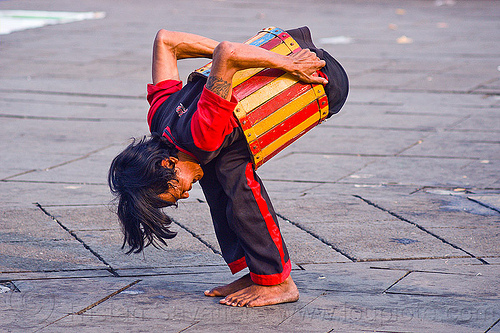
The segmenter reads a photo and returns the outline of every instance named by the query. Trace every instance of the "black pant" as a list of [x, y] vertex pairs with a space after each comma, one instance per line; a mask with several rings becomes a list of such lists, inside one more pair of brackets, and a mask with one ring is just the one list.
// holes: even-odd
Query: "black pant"
[[262, 182], [255, 172], [248, 150], [246, 141], [241, 138], [228, 147], [223, 149], [215, 159], [203, 166], [204, 176], [200, 181], [203, 190], [209, 205], [216, 234], [224, 259], [234, 274], [248, 266], [253, 281], [258, 284], [265, 285], [275, 285], [284, 281], [290, 275], [291, 265], [287, 250], [279, 229], [276, 215]]

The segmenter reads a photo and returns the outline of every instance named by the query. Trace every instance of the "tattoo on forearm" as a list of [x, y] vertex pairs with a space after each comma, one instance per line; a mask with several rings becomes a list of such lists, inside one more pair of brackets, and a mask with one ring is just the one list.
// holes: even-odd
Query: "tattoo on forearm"
[[231, 82], [226, 81], [219, 77], [213, 76], [209, 76], [205, 87], [221, 97], [225, 99], [227, 99], [229, 96], [231, 86]]

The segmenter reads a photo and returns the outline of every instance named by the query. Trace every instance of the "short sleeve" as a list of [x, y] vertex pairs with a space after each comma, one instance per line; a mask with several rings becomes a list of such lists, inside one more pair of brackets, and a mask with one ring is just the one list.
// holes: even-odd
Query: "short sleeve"
[[172, 94], [181, 90], [182, 88], [182, 81], [174, 80], [166, 80], [158, 83], [154, 85], [149, 83], [147, 86], [147, 100], [150, 105], [150, 107], [147, 118], [148, 124], [151, 127], [151, 122], [156, 111]]

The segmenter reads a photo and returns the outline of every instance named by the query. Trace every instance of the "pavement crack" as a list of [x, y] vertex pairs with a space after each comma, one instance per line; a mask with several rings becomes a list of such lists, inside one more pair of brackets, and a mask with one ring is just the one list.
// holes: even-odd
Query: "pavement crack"
[[484, 333], [487, 333], [488, 332], [495, 326], [500, 322], [500, 318], [496, 320]]
[[85, 308], [71, 314], [74, 315], [81, 315], [87, 311], [104, 302], [129, 288], [142, 281], [142, 280], [139, 279], [119, 289], [96, 302], [90, 305]]
[[85, 159], [92, 155], [108, 148], [112, 147], [115, 144], [110, 144], [108, 145], [89, 152], [86, 154], [77, 158], [67, 161], [42, 169], [33, 169], [29, 170], [3, 178], [2, 181], [6, 181], [16, 177], [31, 173], [38, 171], [48, 171], [56, 168], [62, 166], [78, 161]]
[[64, 162], [51, 166], [43, 170], [47, 171], [50, 170], [62, 166], [81, 160], [85, 159], [94, 154], [104, 150], [113, 146], [114, 146], [114, 144], [110, 144], [105, 146], [89, 152], [86, 154], [77, 158]]
[[199, 323], [201, 321], [196, 321], [178, 332], [179, 333], [183, 332], [191, 328]]
[[467, 115], [461, 118], [444, 128], [444, 130], [452, 130], [460, 124], [471, 118], [471, 115]]
[[277, 216], [289, 223], [302, 230], [323, 243], [329, 247], [347, 258], [353, 262], [359, 261], [357, 259], [349, 255], [338, 248], [334, 245], [312, 231], [309, 230], [300, 224], [296, 222], [292, 221], [281, 214], [277, 213], [276, 214]]
[[500, 210], [497, 208], [486, 204], [480, 201], [474, 199], [470, 197], [467, 197], [467, 199], [486, 208], [490, 209], [498, 213], [500, 213]]
[[66, 231], [79, 242], [89, 251], [100, 261], [107, 267], [107, 269], [113, 276], [118, 277], [119, 275], [112, 266], [108, 263], [95, 251], [87, 244], [80, 238], [79, 238], [77, 234], [71, 230], [58, 220], [46, 210], [45, 209], [42, 205], [37, 202], [35, 204], [42, 212], [48, 216], [62, 228]]
[[70, 316], [75, 315], [81, 315], [85, 313], [87, 311], [104, 302], [110, 298], [120, 293], [138, 283], [143, 280], [137, 280], [120, 289], [110, 294], [96, 302], [79, 311], [72, 313], [67, 314], [55, 320], [40, 328], [33, 332], [38, 332]]
[[219, 251], [209, 243], [203, 239], [202, 238], [202, 237], [197, 234], [184, 225], [177, 221], [171, 218], [172, 222], [176, 224], [183, 229], [189, 233], [207, 247], [211, 250], [216, 254], [222, 256], [221, 252]]
[[392, 287], [398, 283], [403, 279], [412, 273], [412, 271], [407, 271], [403, 276], [398, 279], [382, 292], [384, 294], [388, 292]]
[[322, 296], [326, 295], [327, 293], [326, 291], [322, 293], [321, 294], [314, 298], [303, 306], [296, 310], [290, 315], [288, 316], [275, 326], [279, 326], [292, 317], [297, 313], [304, 309], [306, 307], [310, 304], [315, 301]]
[[375, 203], [358, 195], [352, 195], [355, 197], [374, 207], [387, 213], [393, 216], [402, 221], [410, 224], [414, 226], [428, 234], [438, 239], [444, 243], [451, 246], [456, 249], [461, 251], [487, 265], [490, 264], [482, 258], [478, 257], [464, 249], [448, 241], [442, 237], [428, 230], [424, 227], [403, 217], [398, 214], [387, 209], [382, 207]]

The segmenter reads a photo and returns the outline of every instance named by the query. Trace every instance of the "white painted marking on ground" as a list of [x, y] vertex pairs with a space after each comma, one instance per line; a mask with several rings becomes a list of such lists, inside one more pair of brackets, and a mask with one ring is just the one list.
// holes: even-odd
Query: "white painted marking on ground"
[[100, 19], [104, 18], [106, 14], [103, 12], [69, 12], [47, 11], [10, 10], [0, 10], [0, 35], [28, 29], [37, 28], [49, 25], [61, 24], [92, 19]]
[[350, 44], [354, 42], [354, 41], [351, 37], [343, 36], [337, 36], [333, 37], [323, 38], [319, 39], [319, 43], [322, 44], [330, 44], [334, 45], [339, 44]]

